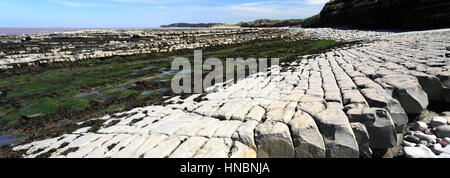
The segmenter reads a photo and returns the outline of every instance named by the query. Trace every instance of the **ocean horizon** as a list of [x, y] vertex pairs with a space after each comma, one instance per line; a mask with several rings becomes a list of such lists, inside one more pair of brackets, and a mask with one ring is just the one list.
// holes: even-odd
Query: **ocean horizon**
[[158, 27], [136, 28], [30, 28], [24, 28], [6, 27], [0, 27], [0, 35], [9, 35], [28, 34], [43, 34], [47, 33], [64, 32], [72, 31], [85, 30], [105, 29], [149, 29], [160, 28]]
[[88, 28], [18, 28], [10, 27], [12, 28], [6, 27], [0, 27], [0, 34], [2, 35], [6, 35], [25, 34], [37, 34], [52, 33], [57, 32], [74, 31], [79, 30], [86, 29]]

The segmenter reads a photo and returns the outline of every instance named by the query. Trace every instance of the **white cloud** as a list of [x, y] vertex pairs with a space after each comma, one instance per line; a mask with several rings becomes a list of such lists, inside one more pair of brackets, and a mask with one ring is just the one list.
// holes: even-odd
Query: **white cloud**
[[0, 1], [0, 6], [10, 6], [13, 5], [7, 2], [1, 1]]
[[109, 1], [121, 3], [136, 4], [172, 4], [186, 2], [186, 0], [109, 0]]
[[306, 4], [313, 5], [321, 5], [326, 3], [330, 0], [306, 0]]
[[185, 9], [191, 11], [208, 11], [215, 12], [219, 11], [233, 15], [242, 17], [253, 18], [257, 19], [260, 18], [267, 18], [271, 19], [282, 18], [299, 18], [308, 17], [319, 13], [322, 7], [316, 4], [310, 4], [304, 0], [300, 1], [291, 0], [293, 1], [263, 1], [247, 3], [234, 4], [222, 6], [214, 7], [185, 6]]
[[106, 4], [87, 3], [79, 2], [75, 2], [63, 1], [60, 0], [56, 1], [51, 1], [51, 2], [65, 6], [74, 7], [93, 7], [106, 6]]
[[170, 7], [164, 6], [157, 6], [154, 8], [163, 9], [172, 9]]

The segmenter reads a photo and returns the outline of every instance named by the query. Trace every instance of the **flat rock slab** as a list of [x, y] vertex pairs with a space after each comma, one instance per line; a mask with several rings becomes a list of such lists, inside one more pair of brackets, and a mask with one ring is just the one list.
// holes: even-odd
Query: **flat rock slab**
[[192, 158], [201, 148], [209, 139], [208, 139], [204, 137], [191, 137], [184, 142], [171, 154], [169, 158]]
[[151, 149], [142, 155], [142, 157], [147, 158], [165, 158], [169, 157], [174, 150], [183, 142], [188, 138], [184, 136], [176, 136], [169, 138], [162, 142], [155, 147]]
[[263, 107], [259, 106], [256, 106], [252, 108], [247, 115], [245, 120], [253, 120], [259, 122], [260, 122], [264, 116], [266, 111]]
[[229, 156], [230, 150], [232, 146], [232, 140], [228, 138], [211, 138], [196, 154], [193, 158], [228, 158]]
[[286, 124], [278, 122], [272, 122], [268, 121], [258, 125], [255, 130], [255, 140], [257, 147], [258, 158], [291, 158], [295, 157], [295, 153], [293, 144], [288, 126]]

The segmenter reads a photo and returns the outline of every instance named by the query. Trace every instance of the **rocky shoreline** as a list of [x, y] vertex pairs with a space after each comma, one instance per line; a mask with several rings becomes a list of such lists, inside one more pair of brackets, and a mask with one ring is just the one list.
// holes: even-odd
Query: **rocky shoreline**
[[[448, 112], [441, 112], [441, 116], [422, 116], [429, 106], [436, 102], [446, 103], [440, 108], [444, 111], [450, 111], [450, 74], [449, 45], [450, 29], [433, 31], [372, 35], [376, 32], [361, 33], [361, 38], [356, 38], [354, 32], [329, 31], [323, 30], [322, 37], [345, 36], [338, 33], [348, 33], [347, 41], [354, 39], [363, 40], [361, 44], [316, 55], [299, 56], [296, 61], [283, 63], [279, 66], [272, 66], [269, 72], [252, 75], [232, 85], [217, 84], [207, 90], [214, 92], [207, 94], [195, 94], [184, 99], [177, 97], [167, 100], [165, 104], [136, 108], [125, 112], [92, 119], [104, 121], [101, 125], [94, 129], [90, 126], [53, 138], [17, 146], [12, 149], [25, 157], [53, 157], [60, 158], [81, 157], [188, 158], [329, 158], [388, 157], [434, 158], [439, 157], [448, 157], [448, 141], [449, 133]], [[416, 117], [421, 118], [419, 122], [415, 123]]]
[[406, 157], [415, 158], [450, 158], [450, 147], [448, 146], [450, 142], [450, 112], [444, 112], [439, 115], [433, 114], [423, 118], [419, 121], [409, 128], [404, 137], [403, 144]]

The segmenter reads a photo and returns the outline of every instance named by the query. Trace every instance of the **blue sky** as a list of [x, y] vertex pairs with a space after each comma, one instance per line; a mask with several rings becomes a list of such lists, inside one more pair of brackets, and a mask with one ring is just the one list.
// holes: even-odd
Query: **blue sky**
[[0, 27], [67, 27], [90, 28], [124, 28], [157, 27], [161, 25], [179, 22], [197, 23], [202, 22], [212, 22], [235, 23], [242, 21], [250, 21], [263, 18], [272, 19], [305, 18], [319, 13], [323, 6], [328, 0], [214, 0], [0, 0]]

